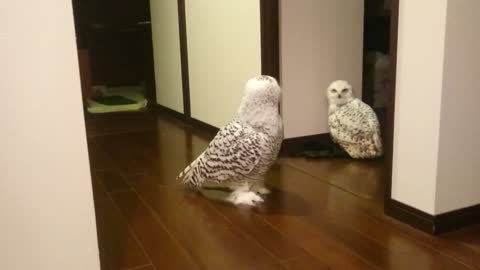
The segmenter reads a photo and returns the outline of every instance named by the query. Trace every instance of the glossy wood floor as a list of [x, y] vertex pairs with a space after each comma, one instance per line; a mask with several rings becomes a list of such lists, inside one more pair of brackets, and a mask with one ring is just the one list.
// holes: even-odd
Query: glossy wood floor
[[280, 159], [269, 175], [268, 184], [273, 191], [264, 205], [254, 208], [237, 208], [215, 200], [216, 194], [207, 194], [210, 198], [185, 190], [174, 181], [176, 174], [205, 148], [211, 136], [182, 123], [153, 113], [138, 113], [87, 117], [87, 127], [102, 264], [103, 270], [131, 269], [142, 270], [194, 269], [223, 270], [248, 269], [408, 269], [480, 269], [480, 225], [439, 237], [433, 237], [392, 220], [383, 214], [382, 164], [347, 160], [324, 160]]

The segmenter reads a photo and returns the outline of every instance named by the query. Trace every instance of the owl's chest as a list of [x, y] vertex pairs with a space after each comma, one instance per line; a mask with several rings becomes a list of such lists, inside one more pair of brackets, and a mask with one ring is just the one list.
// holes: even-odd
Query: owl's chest
[[330, 127], [336, 127], [340, 125], [349, 124], [353, 124], [362, 122], [365, 117], [365, 116], [362, 110], [353, 104], [349, 105], [346, 105], [340, 108], [328, 116], [328, 123]]

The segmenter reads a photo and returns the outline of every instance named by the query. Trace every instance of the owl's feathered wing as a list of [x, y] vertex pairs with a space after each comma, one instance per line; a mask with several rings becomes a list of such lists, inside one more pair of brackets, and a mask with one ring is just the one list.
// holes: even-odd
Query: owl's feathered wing
[[238, 181], [244, 179], [256, 167], [260, 160], [262, 146], [265, 142], [265, 136], [261, 133], [246, 125], [237, 120], [233, 120], [221, 129], [210, 143], [207, 149], [181, 173], [177, 178], [189, 186], [200, 187], [204, 182], [211, 181], [215, 182], [230, 181]]
[[381, 156], [383, 153], [383, 148], [380, 127], [378, 119], [372, 108], [358, 99], [356, 99], [342, 106], [336, 111], [329, 115], [329, 125], [332, 139], [339, 144], [354, 158], [372, 158]]

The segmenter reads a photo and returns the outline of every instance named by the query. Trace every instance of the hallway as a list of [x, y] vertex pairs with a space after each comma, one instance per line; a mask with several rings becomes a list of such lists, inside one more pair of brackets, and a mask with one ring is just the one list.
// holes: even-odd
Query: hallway
[[271, 171], [267, 183], [272, 190], [265, 203], [255, 208], [237, 208], [221, 202], [206, 199], [198, 194], [184, 189], [175, 182], [175, 177], [193, 159], [203, 151], [212, 135], [172, 118], [152, 112], [86, 116], [86, 121], [102, 266], [102, 270], [132, 269], [138, 270], [197, 269], [249, 269], [480, 269], [480, 225], [438, 237], [433, 237], [401, 224], [383, 214], [383, 175], [382, 164], [347, 160], [308, 160], [292, 158], [281, 158]]

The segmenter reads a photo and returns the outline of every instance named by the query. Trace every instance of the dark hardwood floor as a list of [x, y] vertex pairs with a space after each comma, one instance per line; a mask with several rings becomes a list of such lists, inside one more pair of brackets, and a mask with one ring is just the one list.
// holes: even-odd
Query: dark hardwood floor
[[212, 270], [257, 269], [261, 270], [296, 269], [480, 269], [480, 225], [437, 237], [425, 234], [387, 217], [383, 213], [383, 172], [381, 163], [346, 160], [326, 160], [280, 159], [269, 174], [268, 184], [273, 191], [264, 204], [255, 208], [242, 207], [237, 208], [217, 200], [223, 194], [212, 192], [204, 196], [184, 189], [175, 182], [176, 175], [205, 148], [211, 136], [181, 122], [152, 112], [91, 116], [86, 117], [88, 140], [93, 182], [102, 270], [128, 269], [133, 270], [204, 269]]

